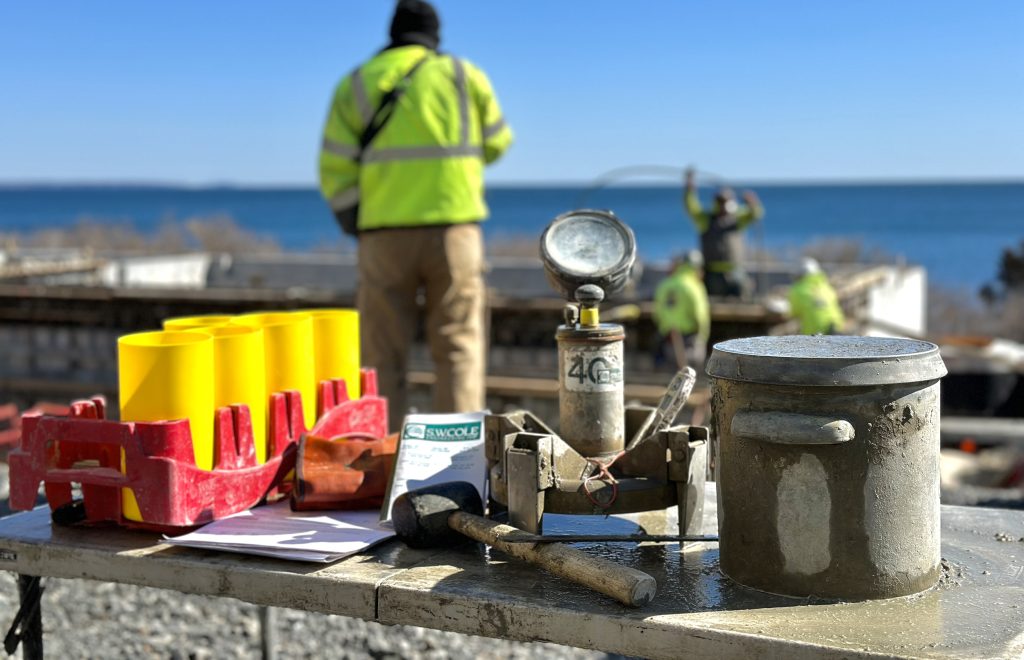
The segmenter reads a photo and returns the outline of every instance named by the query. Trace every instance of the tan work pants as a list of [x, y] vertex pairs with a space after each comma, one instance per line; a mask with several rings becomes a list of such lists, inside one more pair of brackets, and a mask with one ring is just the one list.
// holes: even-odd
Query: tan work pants
[[362, 360], [364, 364], [377, 369], [381, 394], [389, 399], [389, 428], [397, 432], [407, 411], [407, 370], [409, 350], [415, 335], [417, 320], [417, 294], [422, 286], [426, 305], [426, 332], [436, 376], [432, 412], [464, 412], [481, 410], [484, 406], [484, 378], [485, 368], [483, 250], [482, 232], [478, 224], [372, 231], [359, 235], [359, 273], [358, 306], [361, 317]]

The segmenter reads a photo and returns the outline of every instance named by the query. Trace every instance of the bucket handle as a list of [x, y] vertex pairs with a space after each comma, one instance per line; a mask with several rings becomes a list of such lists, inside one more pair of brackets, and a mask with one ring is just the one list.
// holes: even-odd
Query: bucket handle
[[853, 425], [848, 420], [819, 416], [814, 416], [796, 413], [769, 411], [741, 411], [734, 416], [731, 425], [732, 436], [742, 439], [788, 445], [826, 445], [839, 444], [851, 441], [855, 435]]

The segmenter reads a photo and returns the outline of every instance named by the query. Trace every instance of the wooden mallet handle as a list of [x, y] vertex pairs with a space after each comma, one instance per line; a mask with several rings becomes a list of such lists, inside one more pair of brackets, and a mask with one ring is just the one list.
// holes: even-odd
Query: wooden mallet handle
[[494, 547], [509, 555], [541, 567], [554, 574], [609, 596], [628, 606], [637, 607], [645, 605], [654, 598], [657, 586], [655, 579], [644, 572], [617, 564], [604, 559], [592, 556], [569, 546], [555, 543], [507, 543], [504, 538], [511, 535], [521, 535], [522, 531], [514, 527], [489, 520], [483, 517], [456, 510], [448, 516], [448, 525], [452, 529], [475, 540]]

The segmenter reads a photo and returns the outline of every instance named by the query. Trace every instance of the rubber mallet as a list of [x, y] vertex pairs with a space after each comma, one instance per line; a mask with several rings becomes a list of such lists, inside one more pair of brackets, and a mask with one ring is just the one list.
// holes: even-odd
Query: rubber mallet
[[509, 543], [503, 539], [523, 534], [522, 530], [484, 518], [481, 499], [475, 487], [467, 482], [448, 482], [406, 492], [397, 498], [393, 505], [391, 515], [397, 535], [411, 547], [421, 548], [442, 547], [463, 543], [468, 538], [492, 546], [509, 555], [536, 565], [554, 574], [609, 596], [626, 605], [637, 607], [650, 603], [656, 592], [656, 580], [646, 573], [589, 555], [577, 549], [565, 545], [541, 543]]

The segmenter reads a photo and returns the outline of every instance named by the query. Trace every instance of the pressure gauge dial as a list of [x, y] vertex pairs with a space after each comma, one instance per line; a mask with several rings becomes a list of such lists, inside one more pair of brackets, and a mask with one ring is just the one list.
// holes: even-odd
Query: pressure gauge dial
[[593, 210], [577, 210], [558, 216], [546, 228], [541, 238], [541, 255], [549, 282], [554, 289], [570, 300], [574, 299], [576, 290], [583, 285], [597, 285], [607, 296], [622, 289], [628, 281], [636, 256], [635, 238], [631, 229], [610, 212]]

